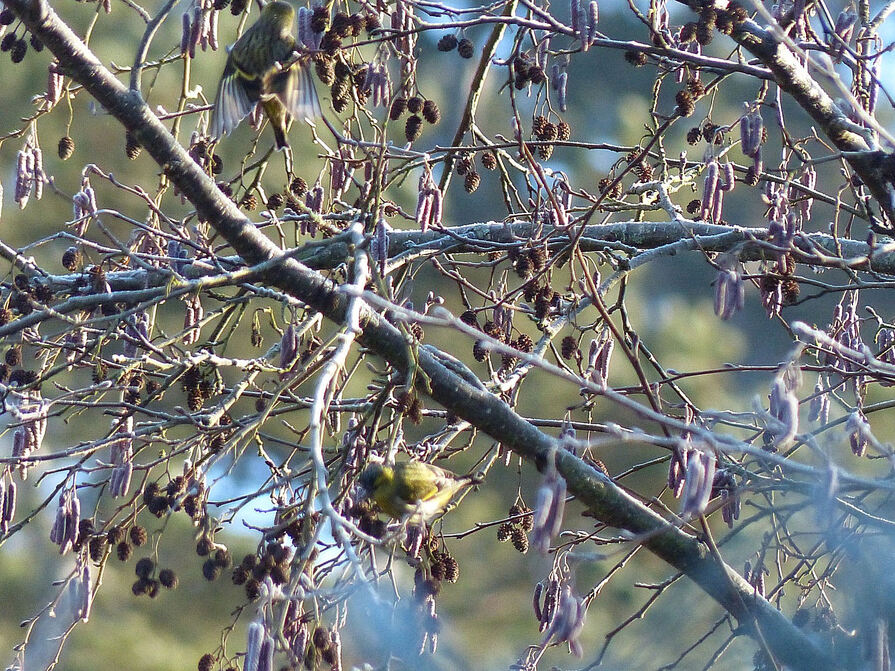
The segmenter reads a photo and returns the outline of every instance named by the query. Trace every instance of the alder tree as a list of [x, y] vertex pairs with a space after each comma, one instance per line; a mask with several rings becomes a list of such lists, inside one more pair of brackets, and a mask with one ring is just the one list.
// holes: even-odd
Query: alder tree
[[[258, 18], [259, 6], [244, 0], [171, 0], [152, 8], [135, 1], [2, 0], [3, 82], [30, 90], [27, 116], [0, 114], [4, 187], [0, 316], [3, 452], [0, 456], [0, 554], [34, 529], [61, 567], [50, 604], [36, 603], [11, 657], [11, 670], [64, 667], [66, 640], [107, 594], [104, 572], [131, 571], [133, 599], [150, 602], [189, 580], [232, 582], [232, 618], [219, 622], [220, 645], [197, 660], [199, 669], [453, 668], [440, 649], [440, 598], [486, 567], [462, 547], [507, 542], [545, 569], [532, 597], [512, 606], [530, 622], [531, 639], [506, 666], [515, 669], [600, 667], [617, 637], [683, 589], [693, 591], [712, 624], [667, 641], [661, 619], [652, 625], [665, 653], [660, 668], [888, 669], [894, 594], [890, 394], [895, 378], [895, 330], [886, 296], [895, 286], [895, 141], [884, 125], [894, 104], [884, 76], [892, 4], [691, 0], [687, 3], [508, 0], [479, 5], [421, 0], [352, 0], [296, 6], [295, 53], [276, 67], [309, 69], [322, 114], [291, 121], [289, 150], [277, 151], [259, 104], [229, 137], [210, 137], [214, 92], [230, 45]], [[358, 477], [370, 463], [425, 462], [478, 481], [434, 519], [389, 517], [359, 490]], [[661, 265], [676, 264], [713, 313], [683, 334], [672, 366], [641, 298]], [[725, 333], [751, 309], [751, 337], [789, 341], [788, 355], [703, 364], [697, 330]], [[607, 591], [621, 581], [643, 598], [610, 629], [591, 631]], [[587, 84], [602, 67], [617, 81], [645, 82], [639, 111]], [[595, 117], [611, 111], [644, 119], [638, 142], [619, 143]], [[357, 646], [352, 615], [379, 622], [379, 647]], [[173, 553], [192, 554], [201, 571], [179, 575], [164, 562]], [[486, 189], [496, 217], [462, 204]], [[694, 394], [693, 384], [740, 388], [738, 396]], [[257, 552], [235, 557], [227, 546], [248, 533]], [[470, 530], [450, 523], [474, 504], [478, 520]], [[613, 468], [613, 454], [647, 455], [628, 469]], [[636, 578], [658, 561], [666, 578], [648, 584]], [[96, 123], [115, 130], [103, 141], [85, 140]], [[195, 533], [186, 544], [168, 531], [185, 522]]]

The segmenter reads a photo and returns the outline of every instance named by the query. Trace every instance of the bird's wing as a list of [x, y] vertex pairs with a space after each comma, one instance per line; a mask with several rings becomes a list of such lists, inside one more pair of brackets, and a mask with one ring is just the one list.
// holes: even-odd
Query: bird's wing
[[278, 72], [271, 77], [270, 91], [275, 93], [294, 119], [299, 120], [306, 118], [313, 119], [319, 117], [322, 113], [308, 62], [300, 59], [285, 70]]
[[396, 476], [397, 489], [396, 494], [400, 499], [409, 503], [415, 503], [419, 501], [428, 501], [439, 494], [445, 487], [443, 470], [413, 462], [404, 462], [395, 466], [396, 471], [400, 471]]
[[244, 118], [250, 114], [255, 104], [250, 98], [244, 83], [244, 76], [234, 64], [231, 56], [228, 60], [218, 88], [210, 125], [209, 133], [212, 138], [219, 138], [231, 132]]

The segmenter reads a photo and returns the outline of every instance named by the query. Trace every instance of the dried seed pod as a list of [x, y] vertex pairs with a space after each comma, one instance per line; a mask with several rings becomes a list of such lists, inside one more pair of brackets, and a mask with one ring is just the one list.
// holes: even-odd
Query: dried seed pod
[[399, 96], [395, 98], [392, 102], [389, 113], [389, 116], [392, 121], [395, 121], [401, 117], [407, 108], [407, 99]]
[[437, 44], [437, 50], [444, 52], [448, 52], [456, 49], [458, 45], [458, 41], [455, 35], [451, 34], [447, 34], [440, 38]]
[[421, 117], [416, 115], [411, 115], [407, 120], [405, 126], [405, 136], [408, 142], [413, 142], [420, 138], [423, 121]]
[[74, 151], [75, 145], [74, 141], [71, 137], [66, 135], [60, 138], [57, 149], [59, 158], [62, 160], [66, 160], [71, 157]]
[[423, 105], [422, 110], [422, 115], [427, 122], [433, 125], [437, 124], [440, 120], [441, 116], [437, 103], [433, 100], [426, 100]]
[[461, 57], [465, 59], [469, 59], [473, 57], [474, 53], [474, 45], [471, 40], [464, 38], [459, 41], [457, 46], [458, 52]]
[[407, 100], [407, 110], [412, 114], [419, 114], [423, 108], [424, 100], [419, 96], [413, 96]]
[[140, 547], [148, 541], [148, 535], [144, 526], [136, 525], [129, 530], [129, 537], [134, 546]]
[[125, 154], [129, 159], [134, 160], [139, 156], [142, 150], [142, 147], [130, 131], [127, 131], [125, 138]]
[[315, 72], [318, 78], [323, 84], [330, 85], [335, 81], [335, 72], [333, 59], [325, 54], [319, 54], [315, 59]]
[[629, 50], [625, 52], [624, 58], [627, 62], [635, 67], [640, 67], [645, 66], [648, 62], [648, 57], [646, 53], [642, 51]]
[[300, 177], [296, 177], [290, 182], [289, 189], [294, 196], [299, 197], [306, 193], [308, 189], [308, 185], [304, 179]]
[[564, 359], [569, 360], [579, 352], [578, 344], [574, 337], [570, 335], [564, 337], [561, 343], [561, 354]]
[[505, 542], [509, 540], [515, 526], [508, 522], [502, 524], [497, 527], [497, 540], [500, 542]]
[[19, 63], [23, 61], [27, 53], [28, 43], [23, 39], [18, 39], [14, 44], [11, 50], [11, 59], [13, 63]]

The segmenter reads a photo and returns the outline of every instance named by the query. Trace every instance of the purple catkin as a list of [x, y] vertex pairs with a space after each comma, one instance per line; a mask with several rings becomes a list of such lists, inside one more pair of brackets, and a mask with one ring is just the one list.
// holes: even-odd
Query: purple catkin
[[704, 188], [700, 214], [700, 218], [705, 221], [709, 221], [712, 214], [712, 207], [715, 200], [715, 195], [718, 189], [719, 171], [717, 160], [713, 160], [708, 163], [704, 180]]
[[434, 191], [430, 219], [430, 225], [435, 226], [441, 226], [442, 222], [443, 202], [443, 198], [441, 190], [436, 187]]
[[200, 27], [199, 32], [200, 36], [199, 43], [203, 52], [207, 51], [208, 45], [208, 35], [210, 31], [210, 22], [209, 13], [204, 11], [200, 8], [197, 8], [197, 14], [199, 18]]
[[878, 81], [879, 59], [877, 58], [872, 64], [868, 70], [868, 92], [867, 111], [869, 115], [873, 116], [875, 112], [875, 108], [878, 100], [879, 85]]
[[563, 112], [567, 112], [567, 96], [568, 74], [565, 70], [559, 75], [558, 82], [558, 91], [557, 100], [559, 108]]
[[218, 29], [220, 12], [216, 11], [212, 11], [210, 14], [210, 23], [207, 36], [209, 46], [214, 52], [219, 48]]
[[760, 146], [758, 150], [753, 157], [753, 171], [757, 178], [762, 174], [763, 170], [763, 161], [761, 153], [761, 149]]
[[272, 636], [266, 635], [259, 651], [259, 657], [257, 671], [273, 671], [273, 658], [275, 646]]
[[48, 76], [47, 91], [45, 95], [45, 99], [51, 108], [58, 103], [62, 96], [63, 90], [64, 77], [58, 70], [58, 61], [53, 61], [48, 68]]
[[599, 7], [596, 0], [591, 0], [588, 6], [588, 15], [587, 19], [588, 33], [588, 41], [592, 44], [596, 38], [597, 34], [597, 28], [599, 16]]
[[743, 308], [745, 299], [745, 286], [740, 275], [736, 271], [728, 269], [720, 271], [716, 280], [716, 287], [714, 307], [716, 314], [726, 321]]
[[819, 381], [814, 388], [814, 396], [810, 402], [808, 420], [814, 422], [818, 422], [822, 425], [827, 423], [829, 412], [829, 393], [824, 389], [824, 385]]
[[298, 42], [304, 46], [309, 48], [313, 48], [313, 34], [310, 26], [310, 22], [312, 17], [312, 13], [310, 9], [306, 7], [300, 7], [298, 11], [297, 20], [297, 28]]
[[80, 579], [80, 589], [82, 596], [82, 600], [80, 604], [80, 619], [85, 622], [88, 622], [92, 603], [91, 590], [91, 580], [89, 564], [85, 564], [82, 569]]
[[543, 590], [543, 582], [538, 582], [535, 587], [533, 595], [533, 608], [536, 619], [540, 622], [542, 622], [542, 612], [540, 603], [541, 597]]
[[416, 222], [421, 232], [424, 233], [428, 230], [428, 226], [431, 212], [431, 195], [426, 191], [419, 191], [418, 200], [415, 216]]
[[298, 352], [299, 340], [294, 324], [290, 323], [284, 331], [280, 343], [280, 368], [284, 369], [290, 366], [294, 360]]
[[721, 168], [720, 178], [721, 178], [720, 188], [726, 191], [732, 191], [735, 185], [735, 176], [733, 164], [727, 161]]
[[725, 191], [720, 184], [715, 190], [713, 200], [711, 204], [711, 216], [710, 221], [713, 223], [717, 223], [721, 221], [722, 217], [724, 195]]
[[[809, 165], [799, 178], [799, 183], [807, 189], [814, 190], [816, 185], [817, 175], [815, 170]], [[803, 198], [799, 203], [800, 212], [804, 221], [810, 220], [810, 214], [814, 199], [803, 194]]]
[[865, 454], [870, 441], [871, 433], [869, 424], [861, 411], [858, 410], [851, 413], [847, 419], [845, 429], [849, 433], [849, 437], [851, 448], [855, 456], [861, 457]]
[[180, 47], [181, 55], [188, 55], [191, 39], [192, 29], [191, 27], [190, 12], [187, 11], [182, 13], [182, 31]]
[[543, 632], [549, 625], [553, 617], [557, 604], [557, 599], [559, 595], [561, 585], [559, 581], [554, 578], [551, 578], [545, 591], [543, 603], [542, 616], [540, 619], [539, 631]]
[[747, 102], [747, 111], [741, 120], [740, 130], [741, 140], [741, 149], [744, 154], [753, 158], [760, 149], [763, 131], [763, 120], [758, 110], [748, 110], [749, 106]]
[[247, 635], [247, 645], [243, 669], [246, 671], [258, 671], [262, 648], [265, 637], [265, 627], [259, 622], [256, 621], [249, 624]]
[[15, 482], [10, 481], [6, 488], [3, 499], [3, 503], [2, 518], [4, 522], [10, 522], [14, 518], [17, 500], [17, 487]]
[[42, 196], [44, 180], [44, 176], [42, 155], [42, 151], [39, 147], [35, 146], [32, 149], [33, 160], [32, 177], [34, 185], [34, 193], [35, 199], [40, 200]]
[[588, 51], [590, 46], [588, 38], [587, 11], [586, 7], [579, 7], [578, 11], [577, 26], [576, 32], [581, 43], [583, 51]]
[[741, 150], [744, 155], [751, 156], [756, 147], [751, 144], [752, 135], [751, 130], [752, 122], [752, 118], [748, 108], [748, 103], [746, 103], [746, 111], [740, 119], [740, 125], [739, 123], [740, 132]]
[[201, 10], [198, 6], [193, 9], [193, 15], [191, 18], [191, 29], [188, 47], [188, 53], [190, 58], [195, 58], [196, 50], [201, 38]]
[[17, 154], [17, 163], [15, 187], [15, 195], [14, 200], [22, 210], [26, 206], [31, 194], [33, 186], [33, 156], [30, 149], [22, 149]]
[[669, 466], [668, 482], [668, 486], [675, 498], [679, 498], [683, 492], [685, 483], [685, 477], [687, 466], [687, 461], [690, 450], [675, 447], [672, 453]]
[[380, 273], [383, 277], [386, 273], [388, 256], [388, 229], [384, 219], [380, 217], [375, 232], [375, 246], [377, 261], [379, 265]]
[[688, 456], [683, 499], [680, 516], [688, 517], [699, 512], [696, 507], [696, 503], [700, 497], [702, 489], [705, 483], [705, 473], [704, 464], [697, 453], [693, 453]]

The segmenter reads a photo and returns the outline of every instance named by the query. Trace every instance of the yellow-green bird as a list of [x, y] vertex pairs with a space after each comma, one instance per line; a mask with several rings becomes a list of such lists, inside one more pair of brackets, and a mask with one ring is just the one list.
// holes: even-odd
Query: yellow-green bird
[[411, 514], [414, 519], [425, 521], [436, 516], [444, 510], [454, 496], [464, 488], [481, 483], [482, 477], [477, 474], [458, 476], [444, 469], [421, 462], [409, 461], [389, 465], [374, 463], [366, 467], [359, 477], [359, 484], [365, 491], [368, 498], [372, 498], [383, 512], [396, 519], [400, 519]]
[[214, 139], [230, 133], [260, 101], [273, 129], [277, 150], [289, 147], [286, 135], [289, 118], [315, 117], [320, 115], [320, 108], [306, 58], [292, 62], [297, 45], [293, 33], [295, 10], [286, 2], [276, 0], [265, 5], [258, 20], [246, 30], [231, 48], [218, 88], [209, 132]]

